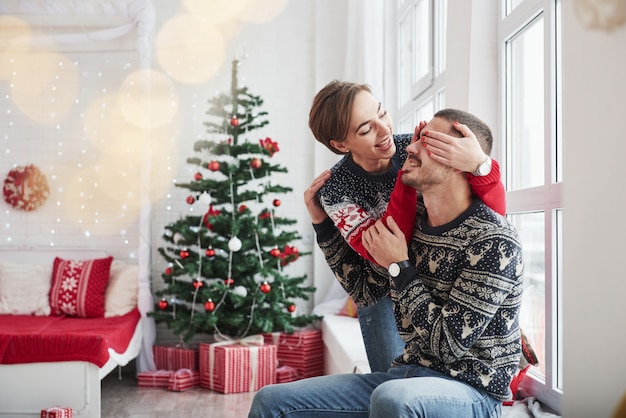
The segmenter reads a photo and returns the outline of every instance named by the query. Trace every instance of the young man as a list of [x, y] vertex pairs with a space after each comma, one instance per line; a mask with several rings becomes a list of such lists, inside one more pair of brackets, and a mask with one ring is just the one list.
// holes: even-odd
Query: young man
[[[509, 385], [519, 363], [521, 351], [518, 317], [523, 287], [521, 246], [516, 232], [506, 219], [472, 196], [466, 173], [438, 163], [431, 158], [420, 139], [407, 147], [409, 163], [401, 175], [402, 182], [420, 190], [422, 198], [418, 206], [414, 232], [409, 246], [394, 219], [380, 220], [363, 234], [364, 245], [378, 264], [364, 260], [346, 242], [310, 193], [306, 202], [318, 235], [318, 243], [341, 284], [358, 304], [373, 304], [390, 291], [398, 329], [405, 344], [404, 353], [395, 360], [388, 372], [325, 376], [265, 387], [255, 395], [249, 417], [400, 417], [499, 417], [503, 400], [510, 398]], [[472, 115], [458, 110], [445, 110], [437, 113], [421, 132], [422, 139], [434, 131], [455, 134], [457, 123], [465, 125], [475, 134], [485, 151], [490, 150], [492, 139], [489, 127]], [[325, 180], [319, 177], [310, 186], [315, 192]]]

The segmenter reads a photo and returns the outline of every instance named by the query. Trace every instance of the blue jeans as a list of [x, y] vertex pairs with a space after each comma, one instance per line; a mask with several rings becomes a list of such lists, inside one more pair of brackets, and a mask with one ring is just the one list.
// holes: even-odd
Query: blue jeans
[[404, 349], [404, 342], [398, 333], [393, 310], [393, 305], [390, 296], [388, 295], [372, 306], [364, 307], [358, 307], [358, 317], [370, 367], [372, 372], [386, 372], [394, 359], [402, 354]]
[[248, 418], [288, 418], [359, 417], [368, 418], [411, 417], [446, 418], [466, 417], [481, 418], [496, 418], [501, 416], [501, 401], [491, 397], [485, 393], [469, 385], [433, 370], [422, 366], [396, 366], [385, 372], [365, 374], [350, 374], [330, 375], [310, 378], [288, 383], [264, 386], [255, 394]]

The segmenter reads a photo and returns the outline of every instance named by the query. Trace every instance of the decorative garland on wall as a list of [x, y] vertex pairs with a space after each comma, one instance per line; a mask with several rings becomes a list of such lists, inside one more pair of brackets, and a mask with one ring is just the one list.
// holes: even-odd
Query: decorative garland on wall
[[9, 205], [16, 209], [27, 211], [32, 211], [44, 204], [49, 194], [49, 187], [45, 176], [35, 165], [28, 165], [26, 166], [19, 166], [9, 171], [4, 183], [3, 189], [4, 199]]

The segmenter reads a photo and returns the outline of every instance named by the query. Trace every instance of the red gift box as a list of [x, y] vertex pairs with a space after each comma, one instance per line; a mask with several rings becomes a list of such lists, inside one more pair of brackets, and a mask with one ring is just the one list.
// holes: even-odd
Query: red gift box
[[155, 364], [157, 369], [177, 371], [175, 370], [183, 369], [198, 370], [198, 347], [166, 346], [159, 346], [155, 345], [153, 349]]
[[195, 370], [185, 369], [180, 369], [175, 372], [171, 374], [168, 383], [168, 389], [172, 391], [184, 391], [188, 389], [199, 385], [200, 379], [200, 375], [199, 371]]
[[276, 373], [277, 361], [276, 357], [277, 347], [273, 345], [263, 345], [263, 338], [259, 336], [253, 343], [227, 341], [210, 344], [200, 343], [199, 352], [200, 374], [200, 386], [223, 393], [235, 393], [255, 391], [266, 385], [276, 383]]
[[157, 370], [153, 371], [149, 371], [141, 372], [137, 374], [139, 387], [168, 387], [170, 377], [171, 377], [174, 372], [169, 370]]
[[316, 376], [320, 376], [324, 374], [324, 349], [321, 330], [307, 328], [298, 330], [291, 334], [281, 333], [264, 334], [265, 344], [273, 344], [278, 347], [277, 358], [280, 366], [289, 366], [295, 369], [298, 374], [299, 378], [306, 378]]
[[40, 418], [72, 418], [72, 408], [66, 407], [50, 407], [52, 408], [43, 409], [42, 408]]
[[299, 374], [293, 367], [287, 366], [279, 366], [276, 371], [276, 383], [284, 383], [299, 380], [300, 378]]

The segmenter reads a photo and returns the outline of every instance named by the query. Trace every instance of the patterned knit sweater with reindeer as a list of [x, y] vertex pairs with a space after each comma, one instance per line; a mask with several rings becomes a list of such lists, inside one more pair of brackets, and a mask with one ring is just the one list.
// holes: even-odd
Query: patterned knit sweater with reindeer
[[390, 291], [399, 332], [405, 343], [404, 353], [394, 361], [395, 365], [414, 364], [432, 368], [475, 387], [500, 400], [511, 399], [509, 384], [517, 369], [521, 354], [520, 333], [518, 319], [523, 287], [523, 265], [520, 241], [514, 228], [505, 218], [491, 210], [478, 199], [474, 199], [469, 209], [451, 223], [437, 227], [428, 227], [426, 209], [420, 201], [414, 232], [409, 248], [411, 267], [405, 268], [397, 278], [391, 279], [385, 269], [360, 257], [345, 241], [329, 219], [315, 226], [319, 246], [340, 283], [359, 305], [371, 305]]

